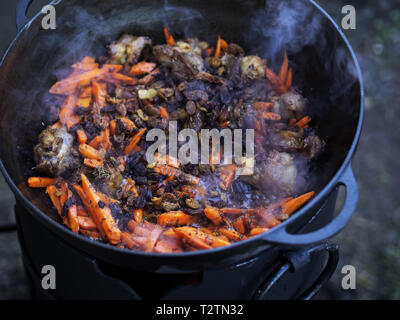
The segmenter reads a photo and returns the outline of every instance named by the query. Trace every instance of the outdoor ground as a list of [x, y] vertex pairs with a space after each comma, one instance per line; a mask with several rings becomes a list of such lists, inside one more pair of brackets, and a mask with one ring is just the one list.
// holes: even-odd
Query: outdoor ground
[[[351, 1], [335, 0], [317, 2], [325, 9], [340, 23], [342, 17], [341, 8], [348, 3], [354, 5], [357, 13], [357, 29], [345, 31], [359, 59], [365, 82], [365, 102], [366, 112], [363, 133], [353, 165], [360, 191], [359, 205], [351, 221], [344, 231], [334, 239], [340, 246], [341, 259], [339, 267], [330, 282], [317, 298], [358, 299], [400, 299], [400, 199], [398, 178], [400, 177], [400, 81], [398, 77], [400, 70], [400, 8], [398, 0], [355, 0]], [[0, 299], [25, 299], [29, 297], [28, 288], [22, 266], [16, 234], [0, 234]], [[1, 0], [0, 5], [0, 51], [4, 51], [16, 32], [14, 25], [15, 0]], [[13, 221], [13, 196], [0, 175], [0, 224]], [[357, 289], [353, 291], [343, 291], [340, 286], [341, 278], [341, 266], [351, 264], [357, 270]]]

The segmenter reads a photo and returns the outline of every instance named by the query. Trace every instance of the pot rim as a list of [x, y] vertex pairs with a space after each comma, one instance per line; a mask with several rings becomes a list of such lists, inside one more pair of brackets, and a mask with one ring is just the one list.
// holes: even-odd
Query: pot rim
[[[85, 236], [74, 233], [60, 223], [52, 219], [47, 215], [35, 206], [32, 203], [20, 190], [15, 184], [8, 173], [0, 157], [0, 169], [6, 181], [17, 198], [22, 200], [23, 204], [33, 211], [38, 219], [51, 229], [52, 232], [62, 232], [68, 238], [77, 238], [85, 242], [89, 246], [94, 246], [103, 249], [112, 251], [115, 253], [149, 258], [170, 259], [186, 257], [195, 257], [216, 254], [236, 248], [240, 246], [261, 240], [265, 234], [261, 234], [257, 236], [226, 246], [217, 248], [178, 253], [160, 253], [136, 251], [116, 247], [106, 243], [95, 241]], [[307, 0], [313, 5], [327, 18], [343, 40], [350, 54], [356, 68], [360, 87], [360, 108], [357, 127], [352, 143], [342, 164], [333, 177], [317, 195], [317, 196], [296, 212], [296, 216], [303, 215], [318, 203], [328, 196], [337, 185], [337, 182], [344, 172], [351, 164], [351, 160], [356, 150], [362, 129], [364, 114], [364, 89], [362, 73], [356, 56], [348, 40], [341, 29], [329, 14], [319, 5], [313, 0]], [[41, 14], [41, 12], [39, 12], [29, 20], [24, 27], [20, 29], [15, 37], [5, 52], [0, 62], [0, 68], [17, 41], [20, 37]], [[272, 233], [279, 229], [284, 228], [290, 223], [291, 219], [289, 219], [267, 232]], [[49, 3], [56, 1], [54, 0]]]

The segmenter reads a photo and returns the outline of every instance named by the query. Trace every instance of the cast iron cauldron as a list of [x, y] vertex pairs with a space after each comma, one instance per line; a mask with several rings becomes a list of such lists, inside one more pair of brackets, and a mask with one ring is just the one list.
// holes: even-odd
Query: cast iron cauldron
[[[176, 254], [160, 254], [129, 251], [94, 241], [72, 232], [60, 224], [51, 204], [42, 190], [28, 189], [25, 182], [28, 176], [33, 174], [32, 149], [40, 132], [52, 119], [50, 105], [55, 102], [45, 92], [67, 70], [69, 65], [88, 54], [97, 55], [105, 54], [105, 44], [125, 32], [150, 36], [157, 42], [162, 43], [162, 27], [167, 23], [174, 32], [194, 36], [214, 42], [216, 35], [220, 34], [230, 42], [236, 42], [252, 53], [263, 48], [261, 44], [271, 43], [271, 31], [275, 27], [263, 1], [222, 0], [218, 1], [168, 1], [167, 7], [164, 1], [138, 1], [120, 0], [116, 1], [80, 0], [62, 1], [56, 5], [57, 30], [42, 30], [40, 13], [29, 21], [24, 15], [31, 1], [22, 0], [18, 3], [17, 24], [20, 30], [4, 56], [0, 68], [0, 133], [1, 170], [20, 204], [48, 231], [71, 246], [95, 258], [117, 266], [162, 273], [179, 273], [205, 270], [234, 264], [248, 259], [268, 250], [278, 251], [284, 248], [320, 243], [338, 233], [347, 223], [356, 207], [358, 195], [356, 183], [351, 168], [351, 161], [359, 139], [363, 115], [363, 89], [360, 70], [355, 55], [346, 39], [332, 19], [313, 1], [304, 1], [305, 22], [316, 19], [322, 24], [312, 42], [309, 38], [302, 46], [287, 46], [291, 61], [295, 61], [295, 84], [309, 100], [310, 111], [319, 135], [327, 141], [326, 152], [311, 171], [312, 184], [318, 195], [291, 218], [269, 232], [225, 248]], [[342, 209], [332, 221], [332, 214], [323, 217], [321, 221], [329, 222], [308, 233], [300, 233], [319, 213], [328, 198], [336, 196], [336, 188], [341, 185], [346, 186], [346, 198]], [[301, 42], [302, 35], [297, 35], [296, 42]], [[254, 21], [260, 22], [255, 30]]]

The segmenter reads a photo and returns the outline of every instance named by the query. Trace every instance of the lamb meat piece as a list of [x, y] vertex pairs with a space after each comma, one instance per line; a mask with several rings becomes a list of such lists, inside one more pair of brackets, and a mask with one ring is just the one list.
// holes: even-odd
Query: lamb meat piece
[[224, 67], [227, 74], [230, 75], [235, 67], [235, 66], [239, 59], [245, 55], [244, 51], [239, 45], [232, 43], [228, 45], [228, 47], [221, 58], [221, 63], [223, 67]]
[[288, 196], [294, 193], [296, 189], [297, 169], [294, 160], [294, 156], [287, 153], [274, 150], [270, 152], [266, 160], [261, 162], [257, 160], [257, 165], [255, 166], [253, 175], [245, 176], [241, 176], [241, 180], [267, 192], [273, 195]]
[[125, 34], [117, 41], [112, 42], [109, 46], [109, 49], [110, 63], [121, 64], [129, 63], [133, 64], [137, 62], [141, 54], [143, 49], [147, 46], [151, 46], [152, 42], [150, 38], [146, 37], [136, 37], [131, 35]]
[[51, 176], [55, 176], [64, 172], [78, 167], [79, 165], [79, 159], [72, 154], [71, 150], [73, 143], [73, 136], [67, 132], [66, 127], [55, 128], [49, 127], [40, 133], [38, 141], [40, 142], [34, 147], [34, 153], [36, 164], [36, 169], [41, 172]]
[[302, 95], [297, 92], [292, 90], [279, 96], [275, 95], [275, 93], [272, 93], [269, 98], [271, 100], [275, 103], [274, 104], [271, 111], [272, 111], [281, 115], [282, 120], [287, 120], [291, 118], [296, 118], [298, 119], [304, 116], [306, 109], [306, 99]]
[[323, 152], [325, 146], [325, 142], [320, 139], [317, 135], [310, 135], [304, 139], [304, 144], [306, 157], [309, 161], [313, 159]]
[[242, 77], [252, 79], [252, 80], [256, 79], [260, 79], [265, 77], [266, 60], [254, 55], [252, 56], [246, 56], [241, 59], [240, 65], [240, 69]]
[[194, 75], [198, 72], [205, 72], [204, 62], [201, 55], [197, 54], [195, 48], [194, 50], [188, 42], [178, 41], [176, 45], [172, 47], [168, 45], [160, 45], [153, 47], [153, 53], [156, 59], [162, 66], [166, 67], [171, 68], [171, 74], [176, 80], [181, 81], [187, 81], [193, 79]]
[[283, 151], [290, 152], [298, 152], [306, 148], [305, 146], [302, 133], [299, 130], [298, 132], [286, 130], [279, 130], [275, 131], [269, 132], [268, 137], [268, 143], [272, 145], [273, 148]]

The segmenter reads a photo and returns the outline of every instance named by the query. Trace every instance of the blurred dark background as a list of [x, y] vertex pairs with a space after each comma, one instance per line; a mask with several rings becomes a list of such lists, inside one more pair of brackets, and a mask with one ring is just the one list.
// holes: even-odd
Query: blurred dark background
[[[341, 260], [336, 273], [329, 283], [316, 298], [323, 299], [400, 299], [400, 196], [398, 179], [400, 175], [400, 80], [398, 76], [400, 72], [400, 8], [398, 0], [355, 0], [351, 1], [337, 0], [316, 1], [340, 24], [342, 17], [341, 10], [343, 6], [349, 4], [355, 6], [357, 15], [356, 30], [344, 30], [356, 52], [363, 73], [365, 85], [365, 101], [366, 113], [363, 132], [357, 153], [353, 162], [353, 167], [359, 184], [360, 194], [359, 205], [351, 221], [344, 231], [334, 239], [340, 246]], [[29, 299], [29, 289], [22, 265], [16, 233], [0, 234], [0, 299]], [[14, 12], [17, 0], [0, 0], [0, 52], [4, 52], [16, 33]], [[0, 174], [0, 224], [13, 222], [13, 195]], [[344, 291], [341, 287], [341, 267], [349, 264], [355, 266], [357, 273], [357, 290]], [[30, 14], [39, 10], [47, 1], [37, 0], [30, 10]]]

